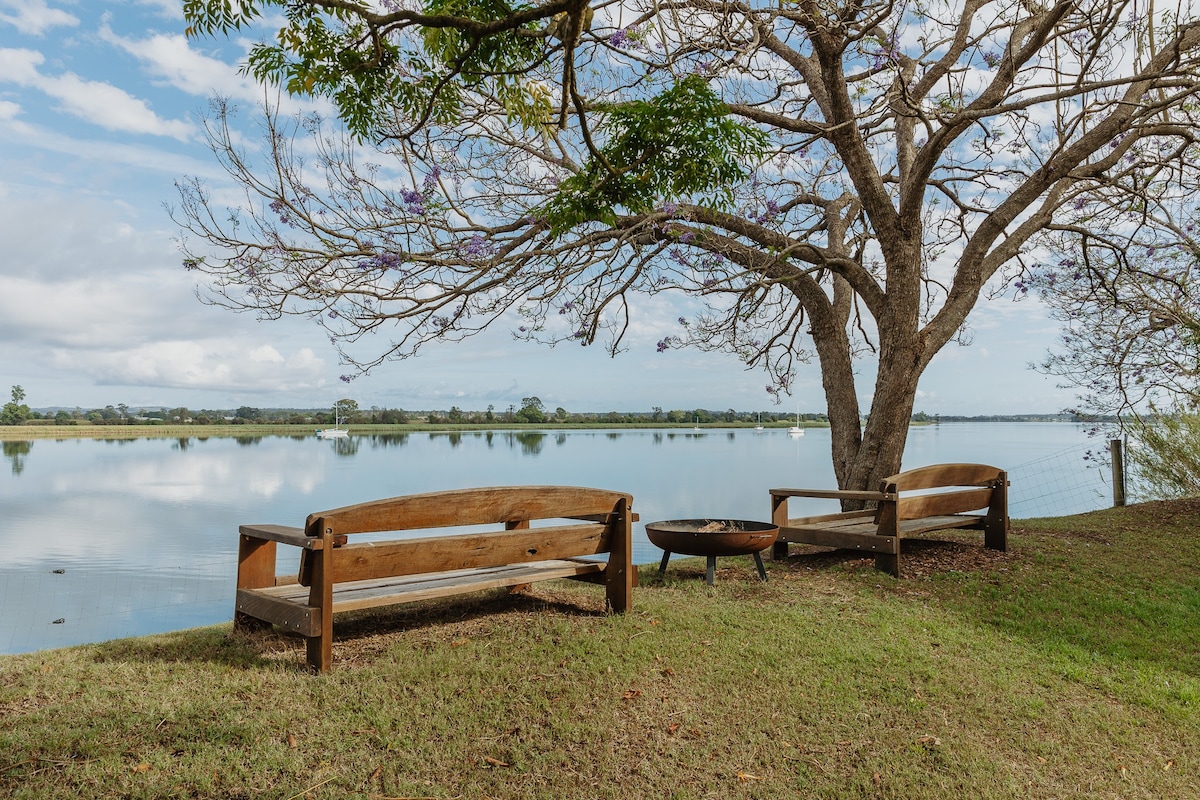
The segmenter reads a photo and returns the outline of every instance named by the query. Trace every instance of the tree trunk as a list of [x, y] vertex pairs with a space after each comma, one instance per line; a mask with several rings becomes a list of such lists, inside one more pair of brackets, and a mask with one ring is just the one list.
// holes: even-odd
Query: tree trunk
[[[885, 335], [881, 344], [875, 388], [866, 428], [861, 425], [848, 343], [814, 328], [814, 336], [821, 365], [831, 431], [831, 446], [835, 476], [840, 489], [877, 490], [882, 479], [899, 472], [914, 404], [917, 386], [924, 363], [914, 334]], [[845, 508], [861, 507], [861, 502]], [[846, 335], [843, 327], [840, 332], [843, 339]]]

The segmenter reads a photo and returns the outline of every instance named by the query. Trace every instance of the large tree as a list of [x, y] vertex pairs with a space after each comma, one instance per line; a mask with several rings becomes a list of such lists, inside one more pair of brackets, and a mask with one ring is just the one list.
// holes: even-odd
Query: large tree
[[[701, 304], [658, 349], [689, 345], [732, 352], [769, 373], [773, 392], [786, 392], [797, 360], [818, 359], [832, 431], [832, 456], [839, 486], [861, 489], [898, 470], [919, 378], [937, 352], [966, 333], [966, 319], [983, 294], [1040, 260], [1041, 236], [1075, 204], [1127, 192], [1131, 156], [1169, 182], [1189, 172], [1197, 128], [1192, 109], [1200, 82], [1200, 32], [1186, 3], [1164, 14], [1132, 1], [964, 0], [896, 3], [873, 0], [674, 1], [510, 6], [502, 0], [431, 0], [418, 11], [395, 1], [371, 8], [344, 0], [287, 2], [288, 24], [251, 54], [249, 68], [260, 77], [333, 100], [349, 136], [315, 117], [292, 121], [268, 112], [266, 145], [256, 163], [240, 147], [227, 104], [217, 103], [209, 128], [213, 150], [247, 195], [230, 214], [198, 180], [180, 185], [187, 267], [207, 275], [212, 301], [266, 315], [305, 314], [319, 318], [349, 360], [364, 368], [413, 353], [428, 340], [466, 337], [509, 311], [520, 315], [519, 333], [533, 339], [603, 344], [617, 351], [639, 293], [682, 292]], [[186, 2], [194, 33], [233, 30], [269, 2]], [[862, 409], [854, 387], [858, 359], [875, 366], [874, 394]], [[386, 327], [396, 335], [363, 356], [363, 335]]]

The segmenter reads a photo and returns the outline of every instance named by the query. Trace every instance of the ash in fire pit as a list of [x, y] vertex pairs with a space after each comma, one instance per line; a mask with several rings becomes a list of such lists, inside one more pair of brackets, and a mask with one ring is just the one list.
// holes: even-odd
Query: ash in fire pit
[[672, 552], [707, 557], [706, 583], [713, 585], [716, 557], [753, 554], [759, 575], [764, 582], [767, 578], [760, 552], [774, 542], [778, 534], [778, 526], [769, 523], [741, 520], [692, 519], [655, 522], [646, 524], [647, 536], [652, 543], [665, 551], [660, 567], [660, 575], [664, 572]]

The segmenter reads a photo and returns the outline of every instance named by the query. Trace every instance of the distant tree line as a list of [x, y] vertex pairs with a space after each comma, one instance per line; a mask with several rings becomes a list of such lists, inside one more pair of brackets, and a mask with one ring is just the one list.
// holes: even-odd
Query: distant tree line
[[[41, 424], [157, 425], [168, 424], [203, 425], [333, 425], [336, 421], [348, 425], [390, 425], [421, 423], [450, 425], [527, 424], [605, 424], [774, 424], [797, 421], [797, 414], [778, 411], [738, 411], [731, 408], [722, 411], [700, 408], [666, 410], [656, 405], [648, 411], [626, 412], [571, 412], [560, 406], [550, 411], [538, 396], [526, 397], [501, 409], [491, 403], [482, 411], [451, 406], [448, 410], [412, 411], [396, 408], [360, 408], [356, 400], [344, 397], [329, 409], [275, 409], [244, 406], [233, 409], [144, 408], [134, 409], [124, 403], [87, 410], [80, 408], [43, 412], [31, 410], [25, 403], [25, 392], [21, 386], [12, 386], [12, 400], [0, 409], [0, 425]], [[1093, 422], [1097, 420], [1069, 413], [961, 416], [930, 414], [922, 411], [912, 414], [912, 421], [920, 423], [1006, 421], [1056, 421]], [[800, 423], [828, 424], [824, 413], [800, 413]]]

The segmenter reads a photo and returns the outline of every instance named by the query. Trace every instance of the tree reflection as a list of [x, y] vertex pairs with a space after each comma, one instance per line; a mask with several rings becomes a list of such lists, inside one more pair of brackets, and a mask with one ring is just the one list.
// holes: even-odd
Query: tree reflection
[[508, 435], [511, 447], [514, 442], [519, 444], [523, 455], [537, 456], [543, 448], [546, 436], [544, 433], [530, 432], [522, 432]]
[[371, 435], [371, 439], [372, 445], [385, 447], [392, 446], [399, 447], [407, 444], [410, 436], [410, 433], [381, 433]]
[[351, 436], [349, 437], [333, 439], [332, 442], [335, 455], [342, 457], [351, 457], [357, 454], [359, 447], [358, 437]]
[[2, 444], [3, 455], [11, 460], [11, 469], [13, 475], [19, 475], [23, 472], [25, 464], [25, 458], [29, 453], [32, 447], [33, 441], [4, 441]]

